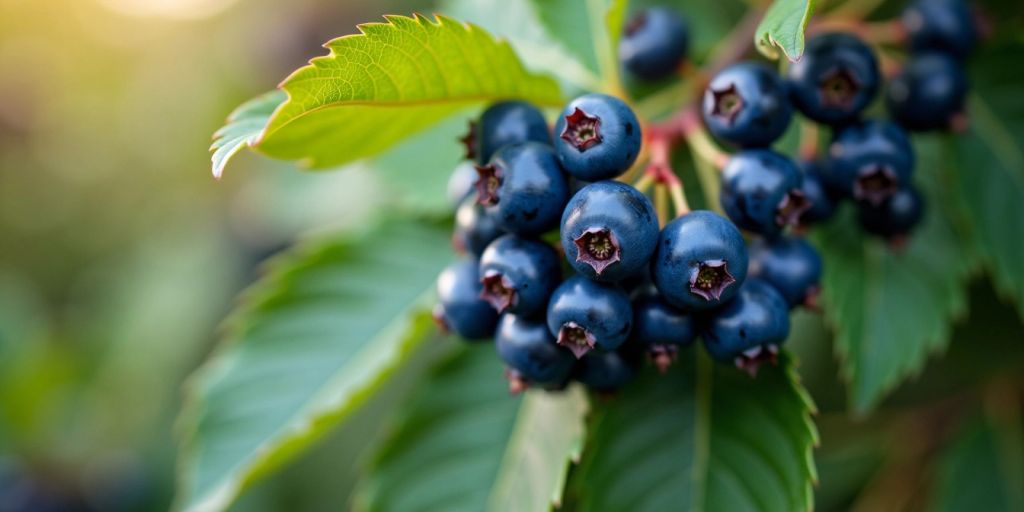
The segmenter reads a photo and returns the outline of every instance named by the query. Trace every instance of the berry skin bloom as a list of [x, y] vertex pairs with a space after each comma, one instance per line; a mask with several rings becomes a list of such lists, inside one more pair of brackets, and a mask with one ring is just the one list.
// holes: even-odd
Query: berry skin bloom
[[513, 314], [504, 314], [500, 321], [495, 334], [495, 346], [500, 357], [509, 367], [510, 388], [514, 393], [529, 384], [535, 384], [542, 387], [557, 386], [568, 380], [575, 361], [573, 354], [565, 348], [558, 345], [543, 321], [536, 321]]
[[949, 129], [955, 117], [963, 112], [968, 86], [967, 78], [961, 64], [946, 54], [932, 52], [913, 56], [906, 64], [901, 72], [889, 81], [886, 92], [886, 105], [891, 116], [901, 125], [909, 130], [921, 131]]
[[819, 161], [800, 160], [797, 165], [803, 172], [801, 191], [809, 204], [809, 208], [800, 215], [798, 223], [802, 226], [807, 226], [827, 220], [833, 216], [836, 208], [836, 202], [842, 196], [833, 190], [834, 185], [829, 183], [830, 176], [824, 162]]
[[543, 311], [550, 295], [558, 284], [561, 276], [559, 258], [554, 249], [545, 243], [523, 238], [513, 235], [503, 235], [490, 244], [481, 257], [478, 278], [483, 286], [478, 295], [488, 302], [500, 313], [513, 313], [523, 315], [532, 315]]
[[868, 232], [894, 241], [898, 241], [907, 235], [917, 226], [924, 216], [925, 205], [924, 198], [912, 185], [898, 190], [894, 195], [880, 205], [862, 204], [858, 206], [858, 218], [863, 229]]
[[730, 158], [722, 173], [721, 206], [733, 222], [740, 227], [769, 237], [778, 235], [787, 226], [795, 225], [804, 211], [811, 207], [802, 190], [802, 175], [791, 159], [771, 150], [758, 149], [740, 151]]
[[804, 56], [790, 66], [787, 76], [791, 100], [796, 108], [809, 118], [821, 123], [838, 126], [854, 121], [871, 102], [879, 89], [880, 75], [877, 59], [869, 46], [855, 36], [845, 33], [827, 33], [812, 37], [807, 43]]
[[671, 221], [663, 228], [655, 254], [652, 259], [652, 276], [656, 287], [666, 301], [676, 307], [688, 312], [704, 310], [720, 306], [734, 297], [747, 275], [748, 255], [744, 240], [735, 225], [727, 219], [710, 211], [698, 210]]
[[554, 143], [559, 160], [567, 172], [579, 179], [590, 182], [614, 178], [620, 175], [632, 165], [638, 156], [641, 144], [641, 133], [640, 124], [636, 116], [626, 103], [617, 98], [602, 94], [587, 94], [574, 99], [563, 110], [555, 126]]
[[587, 277], [603, 281], [616, 282], [635, 274], [647, 265], [656, 246], [659, 228], [656, 213], [648, 198], [631, 186], [616, 181], [602, 181], [585, 186], [571, 198], [563, 214], [561, 224], [561, 243], [569, 262], [577, 272]]
[[580, 276], [574, 276], [562, 283], [552, 294], [547, 311], [547, 321], [550, 332], [556, 337], [558, 344], [567, 347], [578, 359], [593, 349], [605, 351], [615, 350], [625, 342], [631, 331], [633, 315], [628, 295], [618, 286], [589, 280]]
[[478, 121], [471, 124], [469, 133], [463, 140], [467, 147], [467, 156], [482, 164], [488, 162], [497, 151], [507, 145], [531, 142], [550, 144], [550, 135], [548, 126], [540, 110], [528, 103], [520, 101], [507, 101], [493, 104], [485, 110]]
[[477, 199], [479, 203], [489, 207], [488, 212], [494, 215], [501, 227], [507, 231], [525, 236], [537, 235], [556, 227], [569, 196], [568, 185], [557, 159], [549, 146], [533, 142], [505, 146], [497, 152], [487, 166], [478, 166]]
[[789, 124], [792, 112], [785, 85], [775, 71], [761, 64], [751, 62], [735, 64], [721, 71], [711, 80], [703, 95], [702, 112], [704, 121], [710, 132], [720, 139], [741, 147], [767, 147], [781, 136]]
[[478, 258], [490, 243], [504, 233], [494, 216], [483, 206], [477, 203], [475, 198], [467, 197], [456, 212], [454, 233], [452, 241], [456, 250], [467, 252]]
[[963, 0], [917, 0], [909, 5], [902, 14], [901, 21], [907, 33], [911, 48], [916, 52], [935, 50], [943, 52], [962, 60], [968, 56], [974, 47], [978, 36], [971, 10]]
[[781, 237], [770, 241], [758, 241], [749, 247], [750, 259], [749, 275], [763, 280], [775, 288], [786, 300], [790, 308], [803, 304], [812, 305], [816, 303], [822, 269], [822, 260], [817, 250], [804, 239], [792, 237]]
[[754, 376], [762, 363], [776, 361], [779, 347], [788, 337], [790, 327], [787, 303], [780, 293], [766, 282], [756, 279], [748, 279], [735, 299], [710, 315], [703, 336], [705, 348], [714, 359], [723, 362], [730, 362]]
[[829, 167], [836, 181], [856, 200], [877, 205], [882, 203], [911, 180], [915, 159], [909, 137], [905, 131], [894, 123], [888, 121], [870, 120], [851, 125], [838, 132], [828, 150]]
[[634, 321], [633, 321], [632, 338], [646, 349], [648, 356], [662, 372], [666, 371], [669, 365], [676, 359], [679, 349], [693, 344], [697, 333], [696, 321], [693, 317], [673, 307], [655, 294], [639, 297], [633, 304]]
[[498, 316], [488, 303], [480, 298], [481, 288], [478, 278], [478, 264], [476, 258], [465, 258], [449, 264], [439, 275], [436, 286], [439, 302], [434, 312], [435, 321], [445, 330], [453, 332], [466, 340], [481, 340], [491, 338], [498, 320]]
[[688, 27], [684, 19], [672, 9], [661, 7], [655, 7], [638, 11], [625, 26], [619, 45], [619, 59], [626, 71], [640, 79], [650, 81], [657, 81], [673, 75], [679, 68], [686, 56], [688, 45]]

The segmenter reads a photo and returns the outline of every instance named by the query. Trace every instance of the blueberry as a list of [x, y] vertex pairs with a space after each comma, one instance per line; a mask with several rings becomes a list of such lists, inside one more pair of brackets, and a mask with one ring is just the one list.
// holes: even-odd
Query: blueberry
[[837, 182], [855, 199], [878, 205], [910, 181], [914, 165], [914, 153], [908, 136], [904, 130], [894, 123], [888, 121], [868, 120], [848, 126], [837, 133], [828, 150], [829, 167]]
[[547, 311], [547, 321], [550, 331], [557, 339], [559, 344], [566, 347], [579, 357], [594, 348], [607, 351], [616, 349], [625, 342], [630, 333], [632, 322], [632, 311], [628, 295], [619, 286], [592, 281], [580, 276], [574, 276], [562, 283], [552, 294]]
[[545, 243], [512, 235], [503, 235], [489, 244], [481, 256], [478, 277], [483, 286], [480, 295], [500, 313], [508, 312], [523, 315], [532, 315], [543, 311], [552, 292], [560, 281], [560, 265], [558, 255], [554, 249]]
[[531, 142], [550, 144], [550, 136], [547, 123], [539, 109], [530, 104], [520, 101], [506, 101], [493, 104], [485, 110], [477, 122], [471, 123], [469, 134], [461, 140], [467, 147], [467, 158], [474, 158], [481, 164], [488, 162], [497, 151], [507, 145]]
[[657, 289], [669, 303], [686, 311], [697, 311], [712, 308], [727, 302], [735, 295], [747, 275], [748, 257], [746, 246], [738, 229], [728, 219], [709, 211], [698, 210], [671, 221], [663, 228], [655, 254], [652, 259], [652, 276]]
[[638, 298], [633, 304], [633, 319], [632, 338], [645, 347], [648, 353], [660, 370], [664, 372], [675, 359], [679, 348], [691, 345], [698, 333], [694, 318], [673, 307], [657, 296], [648, 295]]
[[479, 257], [490, 243], [504, 233], [492, 212], [488, 212], [487, 208], [477, 203], [474, 198], [468, 196], [456, 212], [455, 225], [453, 236], [453, 245], [457, 250], [464, 251]]
[[613, 181], [602, 181], [586, 186], [573, 196], [562, 215], [561, 228], [561, 243], [567, 258], [578, 273], [593, 279], [616, 282], [635, 274], [647, 265], [656, 246], [659, 229], [657, 216], [649, 199], [630, 185]]
[[515, 391], [523, 389], [526, 384], [536, 384], [542, 386], [558, 385], [567, 380], [574, 365], [575, 359], [572, 353], [565, 348], [558, 345], [543, 321], [536, 321], [513, 314], [504, 314], [500, 321], [495, 334], [495, 340], [497, 351], [502, 360], [510, 367], [510, 387]]
[[573, 378], [582, 383], [590, 390], [599, 393], [614, 393], [619, 391], [637, 376], [639, 364], [639, 359], [631, 356], [628, 351], [619, 351], [602, 352], [594, 351], [585, 355], [578, 363], [574, 371]]
[[713, 78], [704, 92], [702, 111], [705, 123], [711, 133], [720, 139], [742, 147], [767, 147], [784, 133], [790, 122], [792, 112], [785, 85], [775, 71], [759, 63], [748, 62], [733, 65], [721, 71]]
[[853, 121], [871, 103], [879, 88], [880, 74], [877, 60], [871, 48], [858, 38], [848, 33], [827, 33], [815, 36], [807, 42], [804, 56], [790, 66], [787, 77], [792, 102], [804, 115], [818, 122], [835, 126]]
[[978, 36], [971, 11], [966, 3], [961, 0], [917, 0], [909, 5], [902, 14], [902, 21], [913, 51], [936, 50], [944, 52], [961, 59], [967, 57], [976, 43]]
[[465, 258], [448, 265], [440, 274], [437, 281], [437, 291], [439, 303], [434, 312], [434, 318], [443, 329], [451, 331], [466, 339], [473, 340], [488, 339], [493, 335], [498, 319], [497, 313], [480, 296], [482, 288], [478, 278], [478, 261], [474, 258]]
[[473, 164], [469, 162], [463, 162], [458, 165], [450, 176], [447, 184], [446, 195], [450, 205], [454, 208], [460, 206], [464, 199], [470, 196], [475, 190], [475, 184], [478, 178], [478, 174]]
[[827, 163], [820, 161], [802, 160], [797, 164], [803, 172], [801, 191], [810, 206], [799, 217], [799, 224], [805, 226], [824, 221], [832, 217], [836, 208], [836, 202], [841, 196], [834, 191], [835, 185], [829, 183], [831, 176], [827, 169]]
[[702, 334], [706, 350], [715, 359], [722, 362], [733, 362], [737, 367], [755, 375], [760, 365], [765, 362], [776, 362], [779, 347], [787, 338], [790, 329], [787, 303], [781, 294], [766, 282], [756, 279], [750, 279], [745, 282], [735, 300], [712, 313]]
[[817, 250], [803, 238], [781, 237], [770, 241], [759, 241], [751, 245], [749, 249], [750, 258], [749, 275], [763, 280], [773, 286], [786, 300], [790, 308], [803, 304], [815, 305], [822, 271], [822, 260]]
[[491, 209], [502, 228], [510, 232], [526, 236], [538, 235], [556, 226], [569, 196], [566, 179], [552, 149], [548, 146], [533, 142], [505, 146], [495, 154], [488, 165], [478, 167], [477, 201]]
[[914, 187], [908, 186], [899, 190], [891, 197], [879, 205], [861, 204], [858, 209], [858, 218], [862, 227], [867, 232], [891, 239], [897, 240], [909, 234], [923, 218], [925, 205], [924, 199]]
[[662, 7], [654, 7], [637, 12], [626, 25], [618, 48], [620, 62], [627, 71], [640, 79], [652, 81], [664, 79], [675, 73], [685, 58], [688, 45], [688, 27], [684, 19], [675, 11]]
[[564, 108], [555, 126], [555, 147], [560, 161], [568, 173], [584, 181], [597, 181], [617, 177], [631, 166], [639, 154], [641, 143], [641, 131], [639, 121], [628, 105], [618, 98], [602, 94], [587, 94], [574, 99]]
[[767, 236], [776, 236], [787, 226], [794, 225], [802, 214], [810, 205], [802, 190], [802, 175], [791, 159], [771, 150], [763, 149], [751, 149], [738, 152], [731, 157], [722, 172], [722, 186], [720, 196], [721, 206], [732, 221], [739, 227]]
[[946, 54], [932, 52], [911, 57], [900, 73], [889, 81], [886, 93], [886, 105], [891, 116], [906, 129], [920, 131], [949, 129], [956, 115], [962, 112], [968, 87], [967, 78], [961, 64]]

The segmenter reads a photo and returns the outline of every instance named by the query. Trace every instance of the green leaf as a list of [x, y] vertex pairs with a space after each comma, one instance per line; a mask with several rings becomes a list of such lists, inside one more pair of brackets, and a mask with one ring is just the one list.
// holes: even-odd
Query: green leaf
[[281, 466], [358, 408], [433, 330], [423, 299], [440, 271], [451, 258], [445, 230], [433, 225], [406, 220], [390, 222], [361, 236], [324, 238], [274, 261], [265, 277], [243, 296], [243, 302], [230, 321], [223, 345], [190, 382], [188, 403], [179, 425], [183, 428], [183, 459], [180, 467], [178, 507], [187, 510], [223, 510], [254, 481]]
[[766, 12], [755, 32], [755, 43], [759, 51], [766, 56], [775, 59], [779, 58], [779, 50], [789, 60], [795, 62], [803, 56], [805, 41], [805, 30], [814, 10], [814, 0], [775, 0]]
[[581, 511], [746, 510], [810, 510], [812, 506], [812, 484], [816, 477], [811, 453], [818, 436], [810, 417], [815, 408], [796, 378], [789, 356], [784, 356], [777, 367], [765, 367], [754, 379], [729, 366], [715, 364], [697, 349], [680, 358], [680, 365], [664, 376], [649, 371], [612, 401], [596, 405], [582, 462], [571, 483]]
[[[938, 512], [969, 512], [982, 510], [987, 512], [1014, 511], [1024, 510], [1024, 433], [1020, 420], [1020, 408], [1012, 404], [1004, 404], [1015, 410], [1017, 416], [1006, 418], [1001, 421], [977, 421], [963, 432], [942, 454], [936, 482], [932, 486], [931, 510]], [[1010, 395], [1005, 398], [1020, 398]]]
[[214, 141], [210, 149], [213, 153], [212, 158], [212, 171], [215, 178], [220, 178], [228, 161], [243, 148], [252, 146], [259, 138], [271, 115], [277, 107], [285, 101], [287, 95], [283, 92], [275, 90], [252, 99], [244, 103], [228, 116], [226, 125], [217, 131], [214, 135]]
[[387, 16], [387, 22], [360, 25], [361, 34], [341, 37], [326, 44], [331, 54], [311, 60], [311, 65], [299, 69], [281, 84], [289, 99], [276, 110], [256, 145], [259, 151], [276, 158], [301, 160], [304, 165], [314, 168], [334, 166], [380, 153], [408, 136], [430, 128], [440, 121], [464, 109], [503, 99], [518, 98], [544, 105], [560, 105], [561, 97], [557, 84], [549, 78], [528, 73], [509, 45], [497, 40], [480, 28], [442, 16], [433, 21], [420, 17]]
[[560, 500], [569, 461], [578, 458], [584, 435], [583, 417], [587, 410], [586, 396], [575, 386], [563, 393], [530, 391], [521, 399], [509, 396], [502, 374], [502, 365], [491, 345], [471, 346], [441, 366], [409, 405], [407, 413], [369, 471], [360, 489], [356, 509], [373, 511], [410, 510], [478, 511], [483, 510], [546, 510]]
[[825, 262], [822, 289], [826, 316], [836, 333], [836, 348], [848, 387], [850, 406], [856, 414], [866, 413], [887, 393], [904, 379], [920, 370], [928, 354], [946, 349], [951, 333], [951, 320], [966, 313], [966, 281], [975, 265], [973, 255], [962, 243], [964, 238], [955, 230], [950, 210], [953, 206], [942, 170], [945, 164], [938, 140], [919, 137], [915, 146], [918, 162], [916, 168], [917, 180], [926, 198], [927, 212], [923, 223], [911, 236], [907, 247], [896, 251], [876, 238], [862, 232], [853, 215], [841, 215], [822, 230], [817, 244]]

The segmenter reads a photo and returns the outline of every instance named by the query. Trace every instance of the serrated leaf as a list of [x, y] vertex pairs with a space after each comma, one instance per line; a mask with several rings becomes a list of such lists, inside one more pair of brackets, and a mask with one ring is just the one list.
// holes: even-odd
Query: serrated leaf
[[256, 146], [259, 151], [276, 158], [298, 160], [313, 169], [334, 166], [380, 153], [404, 138], [427, 129], [460, 110], [503, 99], [517, 98], [544, 105], [559, 105], [562, 99], [557, 85], [551, 78], [528, 73], [508, 43], [497, 40], [481, 28], [438, 15], [435, 22], [423, 17], [387, 16], [387, 22], [360, 25], [361, 34], [342, 37], [327, 43], [330, 55], [313, 59], [310, 65], [297, 70], [280, 85], [289, 97], [274, 113]]
[[215, 178], [220, 178], [226, 165], [230, 159], [242, 149], [253, 145], [258, 139], [274, 110], [286, 100], [286, 93], [274, 90], [252, 99], [242, 104], [230, 114], [225, 125], [214, 134], [214, 141], [210, 149], [213, 153], [212, 158], [212, 171]]
[[[1016, 412], [1017, 416], [1005, 418], [1001, 421], [974, 421], [941, 453], [929, 509], [938, 512], [970, 512], [982, 510], [987, 512], [1018, 511], [1024, 509], [1024, 435], [1019, 415], [1021, 410], [1017, 404], [1005, 404]], [[1015, 395], [1008, 395], [1006, 399], [1015, 399]]]
[[178, 508], [191, 511], [223, 510], [254, 481], [281, 466], [360, 406], [433, 329], [423, 301], [437, 274], [451, 258], [445, 231], [437, 226], [413, 221], [394, 221], [361, 236], [324, 238], [273, 262], [266, 276], [245, 294], [242, 304], [232, 318], [220, 349], [190, 381], [188, 405], [179, 422], [184, 434], [179, 479]]
[[763, 367], [755, 380], [729, 366], [713, 364], [705, 355], [690, 351], [680, 359], [680, 365], [664, 376], [649, 371], [612, 401], [595, 404], [583, 460], [570, 485], [581, 511], [811, 510], [812, 506], [812, 484], [816, 477], [811, 453], [818, 436], [810, 417], [815, 407], [798, 382], [788, 355], [775, 367]]
[[917, 181], [926, 199], [926, 214], [923, 222], [912, 235], [908, 245], [900, 250], [891, 249], [882, 241], [863, 232], [849, 209], [821, 230], [817, 239], [825, 264], [821, 287], [826, 316], [835, 332], [836, 351], [840, 359], [851, 408], [857, 414], [865, 414], [904, 379], [919, 372], [928, 355], [946, 349], [951, 333], [951, 321], [966, 312], [966, 281], [975, 265], [973, 256], [954, 227], [945, 176], [941, 172], [945, 165], [942, 148], [937, 140], [919, 137], [915, 144]]
[[795, 62], [803, 56], [805, 42], [805, 30], [814, 10], [814, 0], [775, 0], [765, 13], [755, 32], [755, 43], [758, 50], [767, 57], [777, 60], [780, 51], [789, 60]]
[[502, 373], [502, 365], [490, 345], [470, 347], [438, 368], [409, 406], [407, 413], [361, 483], [356, 509], [369, 511], [442, 510], [447, 511], [512, 510], [523, 511], [546, 510], [560, 498], [569, 461], [578, 456], [584, 435], [583, 418], [587, 410], [586, 396], [578, 389], [572, 387], [564, 393], [551, 394], [541, 391], [530, 391], [522, 398], [510, 397]]

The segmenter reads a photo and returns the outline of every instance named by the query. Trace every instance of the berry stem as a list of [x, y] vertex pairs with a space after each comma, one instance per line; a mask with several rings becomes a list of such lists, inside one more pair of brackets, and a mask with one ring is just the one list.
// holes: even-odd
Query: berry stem
[[651, 187], [656, 182], [654, 175], [645, 172], [634, 184], [634, 188], [635, 188], [642, 193], [647, 194]]
[[659, 221], [659, 225], [663, 227], [667, 224], [669, 216], [668, 190], [664, 184], [659, 183], [654, 186], [655, 204], [655, 208]]
[[684, 192], [681, 180], [668, 185], [668, 189], [672, 200], [674, 210], [677, 217], [679, 217], [687, 214], [691, 211]]
[[808, 34], [816, 34], [824, 32], [837, 31], [850, 32], [876, 45], [900, 45], [906, 42], [907, 36], [905, 27], [899, 19], [871, 22], [853, 18], [841, 17], [830, 17], [814, 23], [808, 28]]
[[718, 170], [724, 168], [729, 159], [729, 155], [716, 146], [699, 119], [696, 108], [690, 106], [682, 110], [677, 116], [677, 121], [683, 137], [691, 149], [695, 154]]

